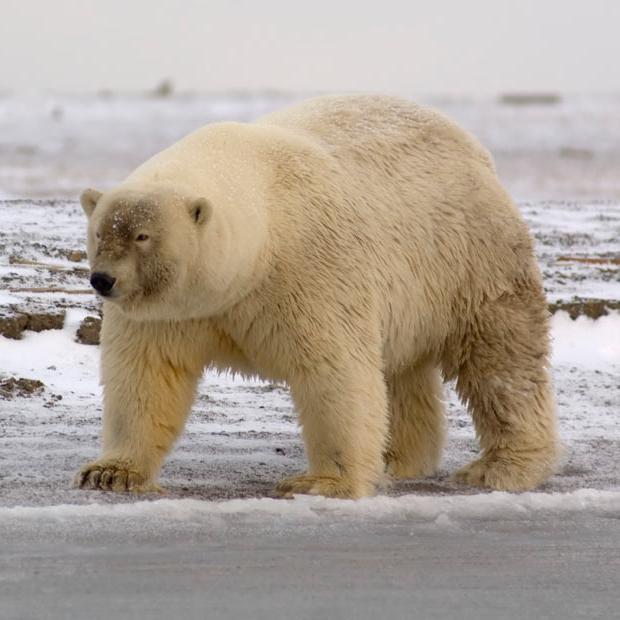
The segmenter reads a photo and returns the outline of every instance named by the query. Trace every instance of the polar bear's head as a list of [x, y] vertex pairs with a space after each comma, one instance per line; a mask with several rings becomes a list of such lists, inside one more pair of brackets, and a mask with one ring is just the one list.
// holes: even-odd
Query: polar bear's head
[[80, 201], [89, 220], [87, 246], [91, 270], [90, 282], [99, 295], [116, 304], [123, 310], [140, 317], [169, 318], [167, 308], [174, 307], [178, 313], [180, 300], [187, 296], [187, 288], [191, 286], [205, 230], [213, 213], [211, 204], [206, 198], [194, 197], [190, 198], [172, 190], [151, 192], [127, 189], [118, 189], [105, 194], [89, 188], [82, 193]]

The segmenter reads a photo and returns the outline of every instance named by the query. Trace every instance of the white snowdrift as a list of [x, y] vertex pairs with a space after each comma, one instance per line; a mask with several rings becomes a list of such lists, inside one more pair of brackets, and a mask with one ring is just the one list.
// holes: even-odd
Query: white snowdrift
[[13, 520], [38, 520], [60, 522], [71, 520], [130, 519], [142, 523], [146, 520], [158, 520], [187, 522], [213, 517], [251, 516], [265, 521], [283, 518], [287, 520], [302, 521], [344, 517], [362, 521], [383, 519], [387, 517], [405, 519], [417, 522], [434, 522], [439, 525], [461, 520], [513, 520], [530, 519], [539, 514], [554, 514], [585, 513], [620, 518], [620, 491], [603, 491], [591, 489], [583, 489], [568, 493], [535, 493], [513, 494], [500, 492], [457, 496], [431, 496], [409, 495], [398, 497], [379, 496], [355, 501], [330, 499], [322, 497], [298, 496], [291, 500], [265, 498], [239, 499], [217, 502], [189, 499], [142, 501], [130, 504], [98, 504], [0, 508], [0, 523]]
[[620, 364], [620, 314], [612, 313], [594, 320], [582, 315], [573, 321], [566, 312], [558, 312], [553, 316], [552, 323], [553, 355], [553, 364], [585, 367], [593, 369], [605, 369], [611, 365]]

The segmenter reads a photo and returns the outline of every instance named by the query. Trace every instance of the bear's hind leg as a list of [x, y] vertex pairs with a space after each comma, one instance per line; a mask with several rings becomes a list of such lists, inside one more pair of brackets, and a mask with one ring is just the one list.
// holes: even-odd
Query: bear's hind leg
[[442, 383], [438, 369], [430, 363], [409, 367], [387, 379], [390, 411], [390, 424], [389, 443], [385, 458], [388, 474], [394, 479], [417, 478], [432, 475], [437, 470], [444, 442], [445, 429], [442, 396]]
[[482, 450], [481, 457], [456, 473], [455, 480], [471, 485], [509, 491], [520, 491], [532, 489], [541, 483], [552, 473], [558, 453], [558, 448], [554, 402], [547, 368], [549, 351], [548, 316], [544, 296], [536, 281], [525, 287], [519, 293], [505, 294], [493, 301], [486, 302], [476, 315], [451, 356], [457, 355], [458, 361], [452, 360], [452, 373], [457, 375], [457, 390], [462, 399], [469, 405]]

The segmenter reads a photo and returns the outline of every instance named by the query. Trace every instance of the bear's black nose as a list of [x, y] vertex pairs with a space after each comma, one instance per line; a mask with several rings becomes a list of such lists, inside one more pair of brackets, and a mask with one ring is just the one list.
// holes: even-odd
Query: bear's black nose
[[105, 296], [109, 294], [116, 280], [117, 279], [105, 273], [101, 272], [95, 272], [91, 275], [90, 282], [93, 288], [101, 294]]

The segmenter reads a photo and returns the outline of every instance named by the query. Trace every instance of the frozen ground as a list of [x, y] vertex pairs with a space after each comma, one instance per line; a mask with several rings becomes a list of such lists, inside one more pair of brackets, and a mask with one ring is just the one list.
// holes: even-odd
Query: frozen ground
[[97, 454], [101, 411], [97, 348], [74, 341], [81, 318], [99, 311], [86, 280], [83, 215], [72, 198], [83, 185], [107, 186], [147, 155], [202, 122], [219, 118], [250, 118], [283, 103], [282, 99], [262, 98], [160, 100], [0, 99], [0, 193], [17, 199], [0, 201], [0, 333], [23, 336], [18, 340], [0, 336], [0, 618], [168, 618], [257, 618], [496, 617], [607, 618], [616, 616], [620, 601], [620, 424], [620, 179], [619, 110], [618, 99], [571, 99], [554, 106], [512, 107], [490, 102], [434, 101], [477, 133], [490, 146], [533, 231], [552, 309], [554, 348], [552, 368], [565, 455], [556, 475], [537, 493], [510, 495], [456, 488], [447, 478], [450, 472], [474, 457], [477, 447], [470, 419], [447, 385], [449, 439], [440, 473], [432, 478], [396, 484], [375, 498], [354, 502], [299, 497], [290, 501], [269, 498], [275, 481], [305, 466], [293, 408], [284, 387], [206, 374], [187, 429], [161, 473], [166, 496], [135, 497], [72, 490], [69, 483], [79, 465]]
[[[0, 329], [25, 316], [44, 324], [58, 312], [62, 329], [23, 332], [21, 340], [0, 337], [0, 379], [5, 385], [5, 400], [0, 400], [0, 506], [122, 501], [135, 499], [69, 489], [68, 482], [81, 463], [97, 455], [101, 411], [97, 347], [76, 343], [75, 334], [83, 316], [97, 314], [97, 304], [88, 289], [86, 262], [79, 250], [84, 247], [84, 215], [73, 201], [0, 201], [0, 215], [6, 227], [0, 233], [0, 283]], [[616, 420], [620, 406], [620, 316], [615, 308], [620, 297], [619, 261], [620, 214], [617, 202], [547, 203], [523, 204], [522, 208], [534, 233], [550, 302], [581, 316], [573, 321], [563, 309], [555, 313], [553, 321], [554, 351], [553, 368], [562, 436], [568, 446], [562, 467], [542, 490], [567, 492], [584, 487], [604, 489], [620, 486], [620, 474], [615, 457], [620, 447], [620, 428]], [[207, 373], [185, 434], [163, 470], [162, 481], [170, 498], [224, 499], [270, 494], [274, 482], [285, 475], [304, 468], [303, 452], [292, 406], [284, 386], [245, 382]], [[398, 495], [408, 492], [442, 494], [458, 491], [448, 479], [448, 474], [474, 456], [477, 446], [469, 417], [448, 386], [449, 441], [440, 475], [423, 481], [400, 483], [387, 492]], [[42, 381], [40, 389], [26, 385], [27, 398], [20, 396], [20, 385], [7, 384], [13, 377]], [[585, 315], [607, 312], [594, 321]]]
[[[419, 500], [420, 509], [397, 506], [383, 513], [381, 500], [370, 500], [363, 506], [346, 505], [339, 514], [336, 503], [309, 499], [279, 502], [292, 508], [261, 511], [255, 500], [234, 506], [225, 503], [220, 511], [211, 503], [156, 505], [115, 506], [98, 515], [74, 510], [43, 515], [19, 511], [11, 517], [2, 514], [0, 535], [6, 536], [0, 557], [0, 616], [5, 619], [78, 618], [105, 620], [112, 618], [254, 619], [297, 618], [304, 620], [448, 619], [481, 620], [512, 618], [608, 620], [618, 617], [618, 572], [620, 568], [620, 525], [617, 497], [609, 502], [597, 496], [579, 512], [529, 510], [527, 498], [508, 505], [473, 502], [474, 511], [468, 511], [462, 497], [445, 513], [424, 508], [425, 498]], [[316, 504], [312, 514], [305, 506]]]
[[[0, 368], [10, 370], [10, 375], [43, 381], [44, 387], [25, 397], [16, 389], [8, 399], [0, 401], [0, 506], [44, 506], [52, 504], [135, 502], [136, 497], [70, 489], [71, 477], [81, 464], [97, 455], [101, 422], [101, 396], [97, 382], [98, 348], [73, 342], [82, 311], [69, 310], [64, 329], [25, 334], [22, 340], [1, 339]], [[185, 433], [163, 469], [162, 482], [169, 498], [220, 499], [269, 495], [276, 480], [304, 468], [303, 450], [292, 406], [283, 386], [247, 382], [209, 373], [204, 380]], [[563, 311], [553, 317], [555, 352], [553, 368], [561, 430], [566, 449], [562, 467], [541, 490], [549, 492], [565, 492], [583, 488], [620, 490], [620, 473], [616, 457], [620, 451], [620, 427], [618, 423], [620, 399], [620, 316], [614, 313], [594, 321], [584, 316], [574, 322]], [[451, 389], [447, 388], [449, 437], [442, 469], [438, 475], [421, 481], [401, 482], [385, 492], [392, 496], [414, 493], [438, 495], [472, 493], [449, 482], [448, 474], [474, 457], [477, 447], [470, 419]]]

